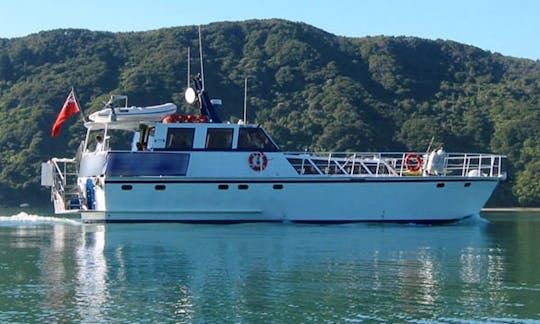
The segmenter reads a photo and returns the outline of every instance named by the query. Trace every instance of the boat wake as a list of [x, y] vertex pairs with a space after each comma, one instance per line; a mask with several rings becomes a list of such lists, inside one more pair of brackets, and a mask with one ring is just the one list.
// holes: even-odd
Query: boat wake
[[482, 217], [481, 214], [476, 214], [464, 219], [457, 222], [456, 224], [459, 225], [484, 225], [489, 224], [489, 220], [486, 220], [488, 219]]
[[18, 214], [10, 216], [0, 216], [0, 226], [16, 226], [27, 225], [31, 226], [38, 225], [55, 224], [78, 225], [82, 223], [76, 220], [57, 217], [44, 216], [29, 214], [22, 212], [18, 213]]

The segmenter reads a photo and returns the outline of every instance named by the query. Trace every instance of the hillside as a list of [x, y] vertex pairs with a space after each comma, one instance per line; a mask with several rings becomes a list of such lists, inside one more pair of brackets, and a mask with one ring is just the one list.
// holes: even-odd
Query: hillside
[[[436, 145], [444, 144], [446, 151], [496, 152], [508, 155], [507, 168], [511, 175], [489, 203], [493, 206], [540, 206], [540, 62], [503, 56], [451, 41], [430, 40], [408, 37], [380, 37], [352, 38], [338, 37], [308, 25], [280, 20], [251, 20], [253, 21], [215, 23], [202, 27], [204, 47], [206, 85], [212, 97], [221, 98], [224, 103], [222, 117], [235, 122], [242, 113], [243, 79], [249, 77], [249, 120], [263, 124], [286, 150], [345, 150], [364, 151], [425, 150], [434, 135]], [[23, 201], [46, 204], [49, 194], [39, 186], [39, 164], [52, 156], [71, 157], [84, 135], [82, 123], [74, 118], [65, 124], [59, 137], [51, 139], [50, 128], [71, 86], [75, 86], [85, 114], [98, 110], [110, 94], [127, 94], [131, 104], [142, 105], [173, 101], [187, 111], [194, 108], [183, 106], [183, 93], [186, 82], [186, 49], [190, 46], [195, 53], [198, 43], [197, 27], [188, 26], [133, 33], [109, 33], [70, 29], [42, 32], [21, 38], [0, 40], [0, 205], [18, 204]], [[199, 61], [194, 59], [192, 68], [198, 67]]]

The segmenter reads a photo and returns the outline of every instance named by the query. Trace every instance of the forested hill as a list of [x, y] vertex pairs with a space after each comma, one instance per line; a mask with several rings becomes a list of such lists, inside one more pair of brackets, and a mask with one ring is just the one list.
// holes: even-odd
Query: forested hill
[[[242, 115], [243, 79], [249, 77], [249, 120], [262, 124], [270, 131], [285, 150], [343, 150], [366, 151], [425, 150], [434, 135], [436, 145], [444, 144], [446, 151], [492, 152], [506, 154], [509, 179], [490, 202], [492, 206], [540, 206], [540, 62], [507, 57], [455, 42], [404, 37], [381, 37], [351, 38], [339, 37], [305, 24], [279, 20], [254, 20], [218, 23], [202, 26], [206, 86], [212, 98], [221, 98], [224, 103], [222, 116], [234, 122]], [[0, 39], [0, 205], [17, 204], [24, 201], [44, 203], [49, 199], [47, 191], [39, 187], [39, 163], [53, 156], [72, 157], [84, 134], [81, 119], [73, 118], [65, 124], [59, 136], [53, 140], [50, 135], [51, 126], [71, 87], [75, 86], [85, 115], [99, 109], [110, 94], [127, 94], [131, 105], [147, 105], [172, 101], [192, 113], [194, 108], [182, 106], [187, 73], [186, 54], [188, 46], [197, 54], [198, 41], [197, 26], [188, 26], [133, 33], [110, 33], [71, 29], [42, 32], [21, 38]], [[198, 69], [198, 60], [193, 59], [192, 69]]]

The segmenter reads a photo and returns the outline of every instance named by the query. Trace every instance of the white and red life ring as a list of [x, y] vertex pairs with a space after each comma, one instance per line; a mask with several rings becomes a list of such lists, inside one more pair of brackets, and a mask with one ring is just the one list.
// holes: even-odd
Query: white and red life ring
[[267, 167], [268, 163], [268, 159], [266, 155], [262, 152], [254, 152], [252, 153], [251, 153], [248, 159], [249, 166], [255, 171], [262, 171]]
[[409, 172], [417, 172], [421, 169], [423, 161], [421, 156], [417, 154], [413, 153], [408, 153], [405, 157], [404, 162], [405, 166]]

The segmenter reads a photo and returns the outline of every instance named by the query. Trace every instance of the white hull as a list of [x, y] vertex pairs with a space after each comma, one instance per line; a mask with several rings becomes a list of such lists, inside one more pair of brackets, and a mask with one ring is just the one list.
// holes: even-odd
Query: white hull
[[[132, 181], [125, 179], [109, 180], [105, 185], [106, 209], [82, 212], [82, 220], [86, 222], [132, 222], [155, 221], [200, 222], [254, 222], [258, 221], [291, 222], [349, 222], [372, 221], [395, 222], [424, 222], [433, 223], [454, 221], [478, 214], [497, 185], [498, 180], [477, 178], [461, 179], [442, 178], [418, 179], [391, 178], [346, 179], [334, 180], [313, 178], [309, 180], [285, 179], [281, 181], [244, 179], [231, 181], [202, 179], [197, 181], [165, 179]], [[122, 186], [131, 186], [131, 190], [122, 190]], [[223, 185], [228, 185], [228, 189], [223, 189]], [[156, 190], [156, 186], [160, 186], [161, 190]]]

